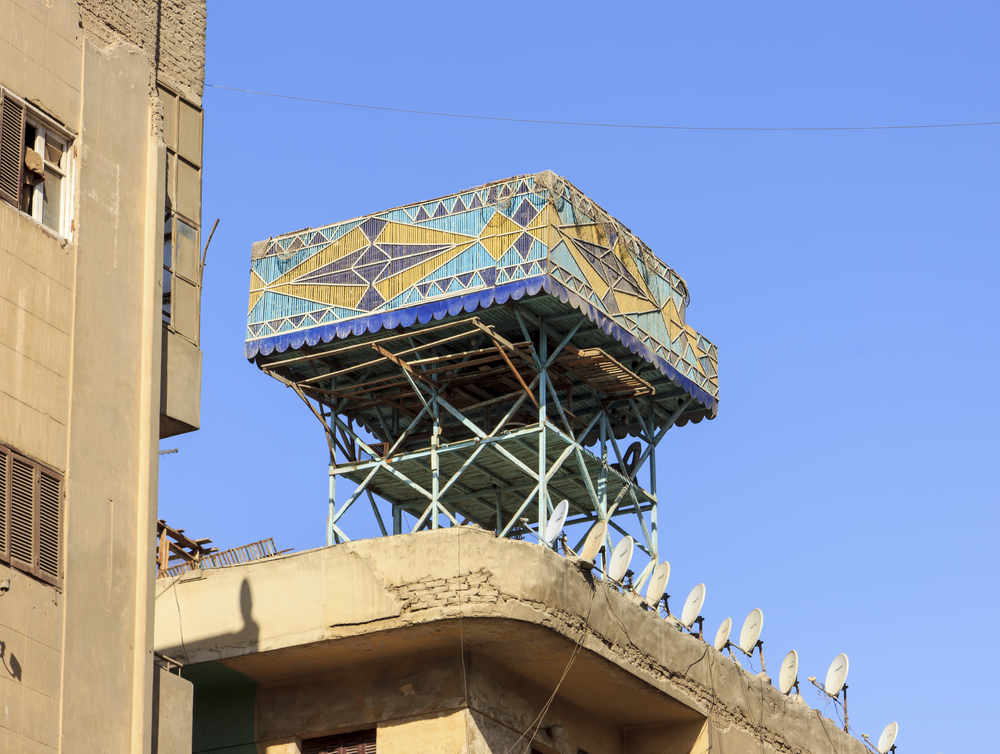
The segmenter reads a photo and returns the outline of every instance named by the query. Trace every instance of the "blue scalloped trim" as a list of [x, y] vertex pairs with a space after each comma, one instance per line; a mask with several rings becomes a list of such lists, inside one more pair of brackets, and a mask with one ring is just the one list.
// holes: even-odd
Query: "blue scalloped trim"
[[548, 275], [520, 280], [453, 298], [448, 298], [391, 311], [274, 335], [246, 342], [245, 357], [251, 361], [259, 354], [267, 356], [277, 351], [298, 350], [304, 344], [312, 346], [380, 330], [411, 326], [416, 322], [423, 324], [483, 308], [537, 294], [541, 291], [554, 295], [583, 313], [607, 334], [656, 367], [715, 416], [718, 411], [718, 400], [679, 371], [607, 315]]

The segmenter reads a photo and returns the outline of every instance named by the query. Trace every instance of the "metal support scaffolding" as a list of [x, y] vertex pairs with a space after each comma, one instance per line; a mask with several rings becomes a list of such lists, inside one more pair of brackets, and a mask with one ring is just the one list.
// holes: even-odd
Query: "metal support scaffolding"
[[[304, 354], [263, 365], [264, 370], [293, 388], [323, 425], [330, 453], [327, 544], [349, 541], [342, 520], [363, 495], [368, 498], [381, 533], [389, 534], [375, 497], [391, 504], [391, 533], [474, 523], [505, 536], [521, 536], [526, 525], [541, 533], [557, 501], [567, 499], [570, 505], [569, 525], [607, 521], [617, 531], [625, 531], [615, 519], [634, 515], [641, 535], [640, 548], [655, 562], [658, 556], [658, 530], [655, 447], [691, 405], [692, 398], [671, 382], [646, 380], [650, 367], [633, 359], [630, 368], [603, 349], [574, 342], [587, 320], [581, 315], [565, 330], [517, 305], [504, 332], [471, 316], [411, 331], [360, 339], [319, 352]], [[356, 486], [342, 506], [336, 503], [337, 477], [347, 478]], [[639, 439], [623, 455], [618, 441], [628, 435]], [[638, 479], [648, 467], [648, 490]], [[404, 513], [413, 519], [412, 527], [404, 523]], [[534, 503], [535, 515], [525, 515]]]

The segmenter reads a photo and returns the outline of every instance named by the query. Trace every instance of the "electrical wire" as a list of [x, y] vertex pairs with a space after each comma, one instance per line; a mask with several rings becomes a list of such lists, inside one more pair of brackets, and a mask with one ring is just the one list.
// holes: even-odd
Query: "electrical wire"
[[592, 593], [589, 607], [580, 635], [561, 676], [554, 689], [536, 717], [522, 733], [516, 741], [506, 750], [505, 754], [509, 754], [525, 737], [529, 735], [529, 742], [533, 741], [544, 718], [581, 650], [583, 642], [587, 634], [590, 619], [596, 599], [597, 583], [591, 582]]
[[872, 126], [765, 127], [727, 126], [696, 126], [612, 123], [533, 119], [420, 110], [336, 101], [211, 84], [204, 84], [208, 87], [224, 90], [326, 105], [430, 116], [506, 122], [565, 126], [651, 130], [704, 131], [786, 132], [795, 131], [858, 131], [926, 129], [971, 127], [1000, 125], [1000, 121]]
[[[466, 751], [472, 751], [469, 728], [472, 720], [472, 712], [469, 702], [468, 683], [465, 653], [463, 618], [461, 602], [462, 585], [459, 581], [456, 598], [456, 602], [459, 614], [460, 646], [465, 709], [469, 719], [464, 725], [466, 737]], [[462, 526], [459, 526], [456, 536], [457, 562], [458, 579], [462, 579], [461, 554], [461, 534]], [[464, 585], [468, 586], [467, 580]]]

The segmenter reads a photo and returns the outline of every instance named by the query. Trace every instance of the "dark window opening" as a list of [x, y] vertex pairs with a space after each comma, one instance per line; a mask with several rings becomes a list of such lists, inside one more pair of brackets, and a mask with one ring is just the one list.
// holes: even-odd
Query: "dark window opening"
[[302, 754], [376, 754], [376, 729], [371, 729], [340, 735], [335, 735], [303, 740], [302, 745]]

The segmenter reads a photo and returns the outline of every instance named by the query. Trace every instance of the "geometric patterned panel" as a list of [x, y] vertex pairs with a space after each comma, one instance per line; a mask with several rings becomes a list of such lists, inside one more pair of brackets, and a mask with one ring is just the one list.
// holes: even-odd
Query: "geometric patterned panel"
[[318, 328], [468, 296], [478, 291], [516, 289], [532, 279], [545, 278], [545, 291], [554, 286], [593, 308], [712, 396], [718, 396], [717, 347], [685, 323], [688, 294], [685, 282], [622, 225], [563, 178], [547, 171], [498, 181], [432, 201], [415, 203], [354, 220], [280, 236], [254, 246], [247, 325], [247, 356], [251, 357], [279, 335]]

